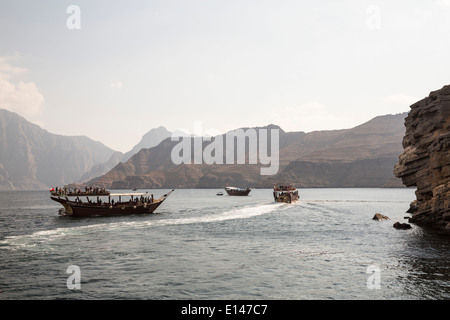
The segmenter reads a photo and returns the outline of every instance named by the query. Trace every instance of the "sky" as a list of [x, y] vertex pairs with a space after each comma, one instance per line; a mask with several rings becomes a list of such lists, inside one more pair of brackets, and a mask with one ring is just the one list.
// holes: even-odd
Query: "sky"
[[117, 151], [128, 152], [150, 129], [163, 126], [172, 131], [178, 130], [193, 131], [195, 122], [201, 121], [203, 130], [214, 129], [224, 133], [230, 129], [276, 124], [286, 131], [309, 131], [351, 128], [380, 115], [407, 112], [411, 104], [450, 83], [450, 0], [398, 0], [394, 1], [336, 0], [303, 1], [299, 0], [164, 0], [160, 1], [50, 0], [1, 0], [0, 5], [0, 107], [15, 112], [52, 133], [64, 135], [85, 135]]

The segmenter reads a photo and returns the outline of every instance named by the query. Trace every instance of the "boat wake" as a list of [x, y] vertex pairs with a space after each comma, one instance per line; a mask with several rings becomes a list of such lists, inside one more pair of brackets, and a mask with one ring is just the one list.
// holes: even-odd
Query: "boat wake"
[[254, 206], [248, 206], [218, 213], [201, 215], [193, 217], [152, 219], [104, 223], [64, 228], [59, 228], [48, 230], [40, 231], [27, 235], [9, 236], [0, 241], [0, 249], [7, 249], [11, 250], [18, 249], [30, 249], [62, 239], [88, 235], [89, 234], [95, 234], [101, 232], [111, 232], [115, 230], [127, 230], [167, 226], [217, 222], [238, 219], [245, 219], [269, 213], [281, 208], [285, 205], [281, 203], [271, 203], [269, 204], [262, 204]]
[[218, 214], [207, 214], [207, 215], [188, 218], [184, 218], [167, 220], [161, 222], [169, 224], [183, 224], [200, 223], [215, 222], [236, 219], [244, 219], [269, 213], [281, 207], [283, 204], [263, 204], [261, 205], [245, 207], [228, 211]]

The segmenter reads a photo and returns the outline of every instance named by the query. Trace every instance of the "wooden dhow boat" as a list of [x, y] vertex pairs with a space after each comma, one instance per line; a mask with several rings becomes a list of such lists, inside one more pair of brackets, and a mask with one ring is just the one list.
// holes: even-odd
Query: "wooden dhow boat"
[[112, 193], [105, 191], [98, 193], [93, 192], [71, 193], [56, 193], [51, 191], [51, 199], [61, 204], [64, 208], [59, 211], [60, 215], [78, 217], [107, 216], [113, 216], [139, 214], [149, 214], [154, 212], [167, 198], [174, 190], [169, 191], [158, 199], [153, 199], [153, 194], [143, 193]]
[[225, 189], [228, 195], [233, 196], [246, 196], [250, 193], [251, 189], [249, 188], [245, 188], [230, 187], [226, 187]]
[[290, 185], [276, 185], [275, 187], [274, 185], [273, 197], [274, 195], [275, 202], [282, 202], [289, 203], [296, 202], [299, 198], [298, 191], [294, 186]]

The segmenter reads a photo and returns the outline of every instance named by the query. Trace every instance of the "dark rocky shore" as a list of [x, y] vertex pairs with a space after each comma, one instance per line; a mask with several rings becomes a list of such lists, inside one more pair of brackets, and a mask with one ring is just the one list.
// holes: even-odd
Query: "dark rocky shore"
[[450, 235], [450, 84], [441, 89], [433, 92], [427, 97], [413, 104], [405, 122], [406, 131], [403, 141], [404, 149], [394, 170], [395, 176], [401, 178], [406, 187], [417, 186], [416, 196], [417, 200], [412, 203], [409, 212], [413, 214], [410, 222], [424, 226], [428, 226]]

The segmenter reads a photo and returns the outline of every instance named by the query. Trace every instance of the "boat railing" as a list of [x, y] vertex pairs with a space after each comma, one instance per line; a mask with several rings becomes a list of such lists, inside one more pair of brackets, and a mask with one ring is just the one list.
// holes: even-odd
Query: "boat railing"
[[274, 186], [274, 191], [294, 191], [297, 189], [293, 186], [289, 185], [280, 185], [278, 186]]
[[72, 197], [81, 196], [109, 196], [110, 194], [110, 192], [68, 192], [51, 192], [51, 195], [54, 196]]
[[105, 189], [106, 188], [100, 187], [94, 187], [78, 188], [64, 187], [62, 188], [56, 187], [49, 190], [52, 196], [63, 196], [67, 197], [86, 196], [106, 196], [110, 195], [110, 192]]

